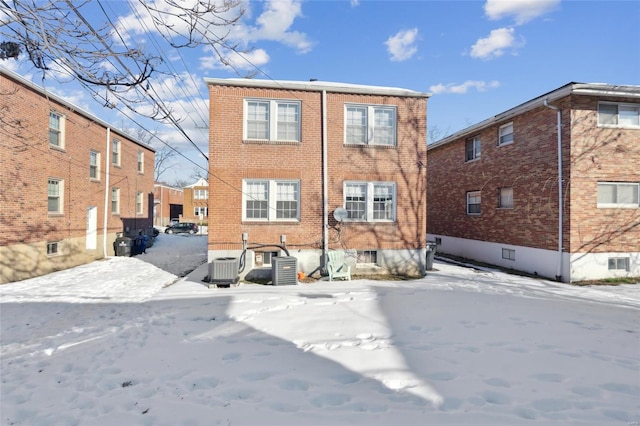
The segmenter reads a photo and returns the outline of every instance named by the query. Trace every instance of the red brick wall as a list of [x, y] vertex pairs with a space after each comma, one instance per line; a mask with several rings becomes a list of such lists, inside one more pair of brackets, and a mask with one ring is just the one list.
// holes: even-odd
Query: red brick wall
[[[557, 250], [558, 238], [557, 128], [556, 111], [541, 107], [490, 126], [469, 137], [481, 136], [481, 159], [465, 163], [465, 149], [466, 137], [430, 150], [428, 154], [428, 233], [547, 249]], [[477, 216], [466, 215], [466, 193], [470, 191], [481, 191], [481, 214]], [[498, 209], [498, 190], [503, 187], [513, 187], [514, 209]], [[512, 121], [514, 129], [514, 143], [498, 147], [498, 128]], [[563, 173], [566, 181], [569, 177], [566, 161]], [[569, 133], [565, 125], [562, 138], [568, 138]], [[565, 111], [562, 118], [569, 117], [569, 112]], [[563, 148], [564, 156], [569, 152]]]
[[[0, 78], [0, 138], [2, 142], [0, 149], [0, 245], [45, 241], [54, 241], [85, 236], [86, 230], [86, 210], [88, 206], [98, 206], [98, 235], [102, 234], [104, 218], [105, 176], [105, 160], [110, 159], [111, 144], [106, 152], [106, 129], [99, 123], [66, 107], [3, 74]], [[121, 188], [120, 215], [113, 215], [109, 212], [107, 216], [109, 233], [123, 231], [123, 218], [132, 219], [144, 228], [149, 221], [148, 195], [153, 192], [153, 172], [154, 156], [153, 152], [136, 144], [119, 134], [112, 132], [111, 136], [121, 140], [122, 159], [121, 168], [110, 167], [110, 187], [116, 186]], [[62, 214], [49, 214], [47, 210], [47, 178], [64, 179], [63, 210]], [[65, 115], [65, 145], [63, 150], [49, 146], [49, 113], [51, 109]], [[99, 179], [93, 180], [89, 178], [89, 160], [91, 149], [100, 153]], [[135, 211], [135, 198], [138, 191], [144, 193], [144, 213], [138, 216]], [[145, 168], [143, 175], [137, 172], [137, 150], [144, 150]]]
[[[320, 92], [313, 92], [219, 86], [210, 85], [210, 172], [209, 249], [219, 248], [216, 243], [224, 242], [239, 243], [243, 232], [248, 232], [250, 242], [279, 243], [281, 234], [287, 234], [287, 246], [298, 246], [302, 248], [321, 248], [323, 236], [322, 161], [322, 96]], [[426, 223], [425, 169], [426, 159], [426, 99], [403, 98], [327, 93], [329, 216], [331, 248], [364, 249], [389, 248], [412, 248], [424, 246]], [[300, 179], [301, 203], [301, 219], [299, 223], [242, 223], [242, 178], [282, 178]], [[292, 145], [243, 143], [243, 100], [247, 98], [294, 99], [301, 101], [301, 143]], [[397, 222], [390, 224], [368, 224], [344, 223], [339, 236], [331, 213], [338, 207], [343, 206], [343, 180], [394, 180], [398, 186]], [[398, 105], [398, 148], [344, 147], [344, 102]]]
[[638, 103], [638, 99], [611, 98], [607, 99], [582, 96], [573, 98], [571, 158], [572, 167], [571, 192], [573, 196], [571, 200], [571, 252], [640, 252], [640, 208], [597, 208], [597, 182], [640, 182], [640, 129], [627, 129], [597, 127], [597, 106], [599, 100], [618, 102]]

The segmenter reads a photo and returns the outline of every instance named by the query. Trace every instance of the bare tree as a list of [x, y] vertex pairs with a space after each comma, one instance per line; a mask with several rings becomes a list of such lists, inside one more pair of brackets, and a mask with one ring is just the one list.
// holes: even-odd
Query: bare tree
[[[149, 101], [155, 106], [146, 116], [159, 120], [171, 119], [170, 113], [150, 86], [150, 78], [160, 72], [163, 59], [159, 54], [151, 54], [139, 46], [131, 47], [125, 30], [113, 22], [101, 2], [58, 0], [43, 1], [39, 0], [12, 1], [0, 0], [0, 59], [18, 58], [23, 51], [31, 63], [45, 75], [56, 75], [49, 72], [55, 69], [76, 79], [97, 93], [106, 106], [113, 107], [118, 103], [138, 113], [135, 104]], [[243, 0], [199, 0], [188, 2], [173, 0], [154, 1], [141, 0], [132, 7], [142, 23], [147, 23], [147, 30], [154, 30], [173, 48], [208, 46], [222, 64], [233, 67], [226, 58], [230, 52], [245, 53], [238, 45], [229, 43], [229, 30], [244, 15]], [[103, 23], [100, 27], [94, 26], [87, 17], [95, 15], [97, 10], [104, 12]]]

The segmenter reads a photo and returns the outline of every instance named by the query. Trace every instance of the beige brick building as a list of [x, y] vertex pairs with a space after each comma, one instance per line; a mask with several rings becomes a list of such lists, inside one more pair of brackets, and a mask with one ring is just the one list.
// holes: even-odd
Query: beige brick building
[[[248, 245], [256, 248], [247, 251], [245, 272], [269, 265], [272, 258], [283, 254], [282, 245], [297, 259], [298, 269], [307, 274], [321, 271], [323, 264], [323, 254], [330, 250], [345, 250], [356, 267], [356, 273], [388, 271], [421, 275], [425, 268], [426, 217], [426, 113], [428, 94], [402, 89], [320, 82], [302, 82], [237, 79], [207, 79], [210, 97], [209, 260], [224, 256], [240, 256], [243, 232], [248, 236]], [[336, 219], [342, 212], [346, 217], [341, 221]]]
[[184, 194], [182, 188], [178, 188], [162, 183], [155, 182], [154, 187], [154, 215], [153, 217], [154, 225], [161, 226], [167, 226], [173, 218], [179, 219], [183, 212], [184, 206]]
[[113, 243], [118, 233], [133, 235], [150, 230], [152, 217], [154, 150], [148, 146], [135, 140], [92, 115], [10, 71], [0, 68], [0, 283], [15, 281], [71, 267], [114, 254]]
[[206, 224], [208, 221], [208, 202], [209, 184], [205, 179], [201, 178], [192, 184], [188, 185], [183, 188], [184, 197], [184, 209], [180, 219], [181, 222], [192, 222], [198, 224]]
[[[625, 276], [640, 276], [640, 86], [570, 83], [432, 144], [428, 148], [428, 239], [438, 241], [438, 251], [565, 281], [573, 281]], [[558, 145], [562, 146], [560, 164], [558, 158]], [[558, 123], [562, 128], [558, 136]]]

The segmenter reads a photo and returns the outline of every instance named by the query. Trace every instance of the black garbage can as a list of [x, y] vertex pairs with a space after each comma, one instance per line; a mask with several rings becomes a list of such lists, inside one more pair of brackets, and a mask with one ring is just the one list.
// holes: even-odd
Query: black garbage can
[[426, 270], [433, 270], [433, 264], [437, 246], [435, 242], [427, 242], [426, 245]]
[[132, 250], [133, 240], [128, 237], [118, 237], [114, 242], [114, 251], [116, 256], [132, 256]]

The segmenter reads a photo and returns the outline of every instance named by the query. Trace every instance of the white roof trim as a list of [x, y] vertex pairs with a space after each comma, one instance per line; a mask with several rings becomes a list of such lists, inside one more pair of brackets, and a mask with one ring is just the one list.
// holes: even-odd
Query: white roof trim
[[214, 78], [205, 78], [205, 83], [213, 85], [234, 86], [260, 88], [268, 88], [285, 90], [320, 91], [339, 93], [361, 94], [391, 96], [412, 97], [429, 98], [431, 94], [400, 88], [362, 85], [343, 83], [316, 81], [307, 81], [264, 80], [237, 78], [224, 79]]

